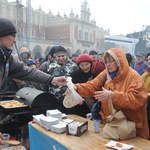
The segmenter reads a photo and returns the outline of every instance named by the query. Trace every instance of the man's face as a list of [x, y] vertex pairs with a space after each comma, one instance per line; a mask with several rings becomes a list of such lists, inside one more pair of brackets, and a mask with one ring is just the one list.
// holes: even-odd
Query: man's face
[[3, 37], [0, 37], [0, 45], [6, 49], [10, 50], [14, 49], [13, 48], [14, 43], [16, 43], [16, 39], [15, 36], [17, 35], [13, 34], [12, 35], [8, 35]]
[[65, 62], [67, 58], [66, 54], [62, 53], [56, 53], [56, 59], [59, 65], [60, 64], [64, 64], [64, 62]]
[[144, 58], [140, 56], [136, 56], [136, 61], [137, 63], [141, 63], [144, 62], [145, 59]]
[[91, 55], [90, 55], [93, 61], [97, 60], [97, 54], [93, 54]]
[[70, 59], [75, 62], [76, 62], [77, 58], [77, 56], [74, 56]]

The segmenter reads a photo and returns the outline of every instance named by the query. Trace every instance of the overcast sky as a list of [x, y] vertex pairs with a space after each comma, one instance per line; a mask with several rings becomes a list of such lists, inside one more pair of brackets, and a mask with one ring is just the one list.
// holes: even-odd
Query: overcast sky
[[[150, 25], [150, 0], [87, 0], [88, 3], [90, 8], [91, 15], [91, 19], [95, 18], [96, 22], [97, 22], [97, 26], [102, 27], [105, 29], [110, 29], [110, 33], [113, 35], [122, 34], [126, 35], [126, 34], [138, 31], [142, 31], [144, 26], [146, 25]], [[44, 12], [48, 13], [50, 9], [51, 11], [54, 15], [58, 15], [58, 11], [63, 17], [64, 13], [68, 16], [69, 16], [72, 7], [73, 9], [74, 14], [78, 14], [80, 17], [81, 4], [86, 0], [31, 0], [31, 4], [33, 8], [34, 9], [38, 9], [40, 5], [42, 9]], [[22, 0], [22, 2], [26, 7], [26, 0]], [[7, 0], [10, 1], [16, 1], [14, 0]]]

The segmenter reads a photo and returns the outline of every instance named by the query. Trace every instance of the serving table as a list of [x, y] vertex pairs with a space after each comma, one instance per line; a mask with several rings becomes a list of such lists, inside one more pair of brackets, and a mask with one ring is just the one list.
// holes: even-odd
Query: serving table
[[[67, 135], [66, 133], [62, 133], [60, 134], [50, 131], [48, 131], [36, 123], [32, 122], [29, 122], [28, 126], [29, 128], [30, 148], [30, 150], [109, 150], [111, 149], [107, 147], [104, 145], [110, 141], [109, 139], [104, 139], [102, 135], [102, 130], [100, 130], [100, 133], [94, 133], [94, 129], [93, 122], [92, 120], [88, 120], [88, 131], [79, 137], [71, 135]], [[143, 139], [139, 137], [135, 137], [135, 138], [127, 140], [122, 141], [118, 141], [125, 144], [135, 145], [133, 146], [135, 147], [131, 149], [134, 150], [150, 150], [150, 141], [148, 140]], [[87, 121], [87, 119], [76, 115], [68, 115], [67, 118], [74, 120]]]

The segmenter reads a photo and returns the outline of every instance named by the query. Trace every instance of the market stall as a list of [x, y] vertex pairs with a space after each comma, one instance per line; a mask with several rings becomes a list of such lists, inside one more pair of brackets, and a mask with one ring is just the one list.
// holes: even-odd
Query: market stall
[[[106, 144], [112, 140], [106, 139], [104, 139], [102, 135], [102, 131], [101, 129], [100, 133], [94, 133], [94, 130], [93, 121], [89, 120], [88, 121], [88, 131], [86, 132], [82, 135], [80, 137], [71, 135], [67, 135], [66, 132], [60, 134], [50, 131], [48, 131], [35, 122], [31, 122], [28, 124], [29, 128], [30, 146], [30, 150], [42, 150], [40, 149], [48, 150], [52, 149], [69, 150], [79, 150], [94, 149], [101, 149], [106, 150], [111, 148], [106, 147], [105, 143]], [[135, 138], [123, 141], [119, 141], [125, 144], [133, 145], [133, 150], [149, 150], [150, 145], [150, 141], [137, 137]], [[68, 115], [67, 118], [75, 120], [81, 120], [84, 122], [88, 120], [86, 119], [79, 116], [73, 115]]]

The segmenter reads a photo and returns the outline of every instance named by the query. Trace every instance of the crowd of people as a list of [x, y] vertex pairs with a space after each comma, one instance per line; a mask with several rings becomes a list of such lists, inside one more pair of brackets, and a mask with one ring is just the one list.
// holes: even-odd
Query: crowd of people
[[[95, 102], [100, 101], [101, 103], [101, 109], [99, 113], [104, 123], [110, 114], [108, 103], [108, 99], [111, 98], [115, 109], [122, 111], [128, 120], [135, 122], [137, 132], [137, 136], [147, 139], [149, 138], [150, 112], [150, 107], [148, 93], [150, 93], [150, 53], [148, 53], [146, 57], [142, 52], [136, 54], [135, 58], [129, 53], [125, 54], [120, 48], [112, 48], [108, 50], [102, 55], [100, 56], [96, 50], [90, 50], [88, 54], [73, 54], [70, 58], [65, 47], [57, 45], [52, 47], [49, 51], [45, 59], [38, 61], [34, 58], [32, 58], [31, 52], [25, 47], [20, 48], [19, 56], [13, 53], [13, 46], [16, 42], [16, 28], [10, 20], [4, 18], [0, 18], [0, 67], [1, 65], [0, 74], [0, 92], [12, 91], [11, 90], [15, 92], [21, 88], [26, 87], [31, 87], [51, 93], [56, 97], [57, 105], [57, 109], [66, 114], [76, 114], [86, 118], [86, 114], [91, 112], [91, 108]], [[65, 108], [63, 105], [64, 96], [69, 92], [67, 90], [66, 79], [69, 75], [70, 76], [74, 85], [75, 90], [84, 98], [84, 102], [80, 105], [75, 106], [72, 108]], [[10, 84], [16, 87], [10, 89]]]

